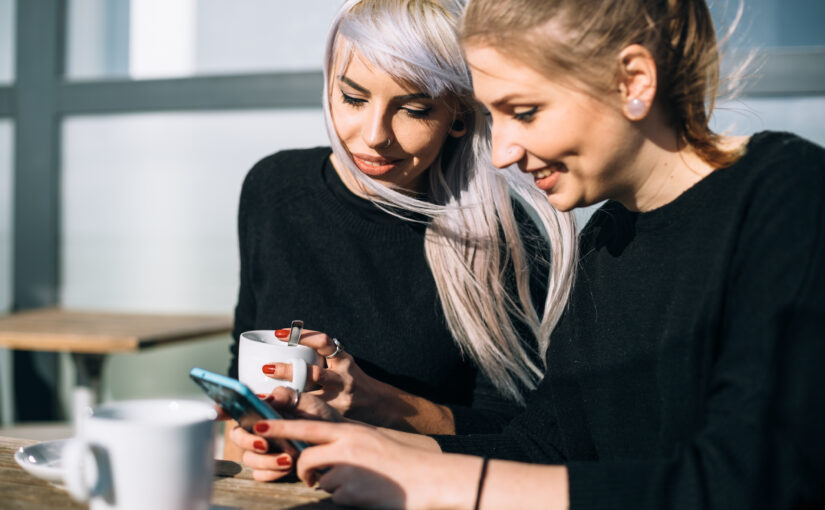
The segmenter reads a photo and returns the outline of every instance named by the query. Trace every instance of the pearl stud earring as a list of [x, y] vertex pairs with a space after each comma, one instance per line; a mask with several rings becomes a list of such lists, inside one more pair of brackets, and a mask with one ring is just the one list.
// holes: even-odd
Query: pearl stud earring
[[627, 111], [632, 120], [638, 120], [642, 118], [645, 114], [647, 109], [647, 105], [641, 99], [637, 98], [632, 98], [627, 104]]

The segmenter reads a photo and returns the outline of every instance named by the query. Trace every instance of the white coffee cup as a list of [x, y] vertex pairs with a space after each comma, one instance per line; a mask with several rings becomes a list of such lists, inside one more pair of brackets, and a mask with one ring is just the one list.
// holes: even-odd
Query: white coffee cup
[[[241, 333], [239, 347], [239, 380], [248, 386], [254, 392], [260, 394], [270, 394], [277, 386], [285, 386], [300, 391], [311, 390], [315, 388], [314, 384], [307, 385], [308, 367], [314, 365], [323, 367], [323, 360], [314, 349], [301, 345], [290, 345], [275, 338], [275, 330], [257, 330]], [[271, 378], [264, 374], [262, 369], [263, 365], [272, 363], [290, 363], [292, 367], [292, 381]]]
[[115, 509], [193, 510], [208, 509], [211, 494], [214, 468], [214, 434], [216, 413], [213, 406], [204, 402], [188, 400], [157, 399], [115, 402], [94, 407], [79, 425], [78, 436], [69, 441], [62, 454], [63, 477], [67, 489], [75, 500], [89, 503], [92, 510]]

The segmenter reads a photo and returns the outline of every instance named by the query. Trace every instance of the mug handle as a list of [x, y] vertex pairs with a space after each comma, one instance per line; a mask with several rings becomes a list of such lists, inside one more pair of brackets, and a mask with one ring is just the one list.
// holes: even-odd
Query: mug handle
[[90, 498], [99, 492], [98, 483], [100, 479], [97, 459], [89, 444], [84, 440], [76, 438], [69, 441], [64, 448], [61, 455], [62, 475], [67, 490], [73, 499], [79, 502], [88, 502]]
[[290, 386], [297, 391], [302, 392], [306, 386], [308, 369], [307, 368], [307, 362], [301, 358], [294, 358], [290, 360], [292, 367], [292, 382]]

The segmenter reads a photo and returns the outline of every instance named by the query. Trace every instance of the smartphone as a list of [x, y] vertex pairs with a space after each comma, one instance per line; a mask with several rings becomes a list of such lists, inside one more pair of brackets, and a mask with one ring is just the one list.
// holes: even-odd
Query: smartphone
[[[214, 401], [244, 429], [253, 434], [253, 425], [262, 420], [285, 419], [277, 412], [268, 404], [257, 397], [246, 385], [235, 379], [200, 368], [191, 368], [189, 375]], [[295, 457], [309, 445], [303, 441], [295, 440], [267, 439], [271, 446], [279, 451], [283, 451]]]

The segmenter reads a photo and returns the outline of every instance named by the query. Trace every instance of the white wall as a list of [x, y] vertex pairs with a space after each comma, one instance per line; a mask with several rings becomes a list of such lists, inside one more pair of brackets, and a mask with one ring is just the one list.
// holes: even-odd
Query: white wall
[[[232, 314], [239, 282], [236, 225], [237, 205], [242, 182], [251, 165], [264, 156], [281, 149], [328, 144], [320, 109], [274, 111], [136, 114], [69, 118], [63, 124], [62, 178], [61, 305], [72, 308], [160, 312]], [[226, 335], [180, 346], [158, 348], [141, 353], [112, 356], [104, 374], [107, 397], [116, 399], [198, 392], [187, 377], [188, 368], [196, 365], [222, 372], [228, 367], [230, 337]]]
[[15, 47], [14, 40], [16, 34], [15, 25], [15, 0], [0, 0], [0, 83], [7, 83], [12, 81], [14, 77], [14, 73], [15, 57], [14, 53]]

